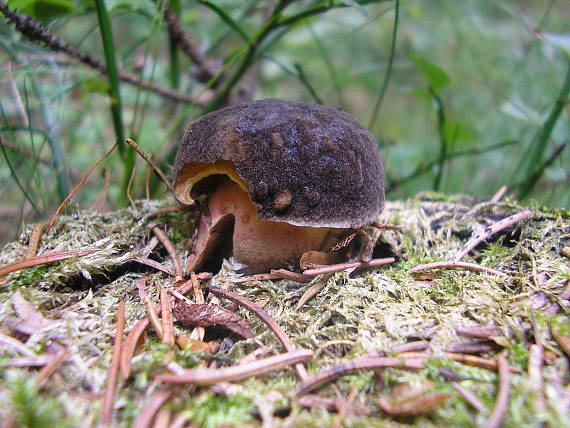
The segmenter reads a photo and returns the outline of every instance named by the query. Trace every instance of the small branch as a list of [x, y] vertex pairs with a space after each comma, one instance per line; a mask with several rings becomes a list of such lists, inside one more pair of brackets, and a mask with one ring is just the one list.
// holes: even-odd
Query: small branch
[[551, 332], [553, 337], [560, 347], [564, 352], [567, 356], [569, 359], [570, 357], [570, 337], [564, 335], [558, 331], [554, 329], [553, 328]]
[[488, 273], [494, 275], [501, 277], [507, 277], [507, 275], [500, 271], [482, 266], [472, 263], [449, 261], [445, 261], [443, 262], [436, 262], [425, 264], [419, 265], [413, 268], [408, 271], [410, 273], [415, 273], [427, 270], [436, 269], [454, 269], [459, 268]]
[[107, 383], [103, 404], [102, 415], [102, 423], [105, 425], [109, 425], [112, 420], [113, 407], [115, 403], [115, 393], [117, 380], [120, 367], [120, 361], [122, 349], [122, 338], [124, 330], [125, 318], [125, 300], [119, 301], [116, 324], [116, 330], [114, 342], [112, 362], [108, 372]]
[[[269, 314], [246, 298], [235, 293], [221, 288], [210, 286], [209, 291], [213, 294], [218, 297], [227, 299], [241, 306], [245, 307], [251, 311], [265, 323], [273, 332], [288, 352], [292, 352], [296, 350], [294, 345], [279, 325], [271, 318]], [[298, 375], [301, 380], [306, 379], [308, 375], [303, 365], [299, 363], [295, 367]]]
[[546, 406], [544, 394], [544, 382], [542, 372], [544, 357], [544, 350], [542, 346], [538, 344], [532, 344], [530, 348], [528, 364], [528, 375], [529, 381], [528, 383], [530, 391], [534, 396], [534, 404], [536, 412], [540, 414], [546, 410]]
[[533, 211], [525, 211], [512, 215], [497, 222], [488, 227], [482, 233], [474, 235], [458, 252], [453, 259], [454, 263], [459, 261], [473, 249], [482, 242], [483, 242], [498, 232], [533, 215]]
[[[73, 47], [54, 35], [43, 25], [29, 16], [16, 13], [9, 8], [2, 2], [0, 2], [0, 10], [9, 22], [15, 25], [17, 31], [18, 31], [32, 42], [45, 45], [50, 50], [56, 52], [61, 52], [91, 68], [106, 74], [109, 73], [102, 62], [83, 52]], [[201, 106], [203, 104], [190, 96], [164, 87], [144, 81], [136, 75], [125, 72], [119, 72], [119, 78], [125, 82], [153, 92], [165, 98], [184, 103], [196, 103]]]
[[485, 423], [484, 428], [500, 428], [505, 417], [508, 412], [510, 400], [510, 383], [509, 364], [505, 353], [502, 353], [497, 356], [497, 361], [499, 373], [499, 384], [497, 398], [492, 412], [489, 418]]
[[137, 258], [132, 260], [163, 272], [169, 275], [174, 277], [175, 276], [175, 272], [171, 269], [154, 260], [142, 257]]
[[429, 342], [425, 341], [416, 341], [394, 346], [391, 350], [394, 353], [398, 354], [410, 352], [419, 352], [424, 351], [429, 348]]
[[166, 389], [160, 390], [155, 393], [149, 400], [145, 405], [141, 413], [140, 413], [132, 426], [134, 428], [147, 428], [151, 427], [154, 418], [156, 414], [166, 401], [170, 398], [174, 391], [170, 388]]
[[304, 350], [297, 350], [283, 354], [259, 360], [246, 364], [218, 369], [208, 369], [200, 368], [186, 371], [182, 373], [170, 374], [162, 374], [155, 377], [156, 380], [167, 383], [181, 384], [210, 385], [221, 382], [231, 382], [262, 375], [280, 368], [300, 363], [313, 357], [313, 351], [302, 349]]
[[456, 334], [460, 336], [478, 339], [489, 339], [494, 336], [504, 336], [501, 330], [495, 327], [471, 326], [462, 326], [456, 328]]
[[303, 271], [303, 275], [315, 276], [328, 273], [332, 273], [342, 271], [348, 269], [354, 268], [359, 269], [363, 269], [380, 266], [393, 263], [395, 262], [395, 258], [384, 258], [382, 259], [373, 259], [368, 262], [350, 262], [331, 265], [313, 269], [308, 269]]
[[492, 203], [498, 203], [502, 198], [508, 189], [508, 187], [504, 185], [493, 195], [489, 202]]

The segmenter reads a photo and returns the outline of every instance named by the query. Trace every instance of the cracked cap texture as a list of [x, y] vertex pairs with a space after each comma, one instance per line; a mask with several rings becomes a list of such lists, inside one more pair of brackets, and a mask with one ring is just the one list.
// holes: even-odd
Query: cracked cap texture
[[[222, 161], [230, 162], [237, 173], [247, 186], [251, 200], [257, 205], [259, 218], [302, 226], [321, 227], [356, 228], [373, 221], [382, 210], [384, 203], [384, 171], [378, 147], [374, 137], [351, 116], [337, 109], [321, 105], [269, 99], [220, 109], [202, 116], [189, 125], [177, 152], [171, 178], [176, 189], [186, 189], [178, 183], [185, 169], [196, 163], [213, 164]], [[188, 199], [177, 190], [176, 197], [180, 200]]]

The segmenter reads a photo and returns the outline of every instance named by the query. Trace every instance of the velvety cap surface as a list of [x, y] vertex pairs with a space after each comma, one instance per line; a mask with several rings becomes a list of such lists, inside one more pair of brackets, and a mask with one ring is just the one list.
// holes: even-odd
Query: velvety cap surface
[[382, 210], [384, 201], [384, 171], [377, 143], [370, 133], [351, 116], [337, 109], [320, 105], [270, 99], [230, 107], [209, 113], [192, 122], [187, 129], [177, 153], [172, 173], [172, 181], [175, 186], [180, 173], [192, 163], [215, 163], [221, 161], [232, 162], [236, 171], [248, 186], [251, 200], [257, 205], [259, 218], [271, 221], [281, 221], [303, 226], [355, 228], [373, 221]]

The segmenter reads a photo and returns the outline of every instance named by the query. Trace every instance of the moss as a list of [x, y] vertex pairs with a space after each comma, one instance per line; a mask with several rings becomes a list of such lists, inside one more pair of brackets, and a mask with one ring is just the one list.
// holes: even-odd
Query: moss
[[[434, 357], [429, 359], [427, 369], [414, 372], [395, 369], [381, 371], [384, 386], [380, 388], [372, 372], [354, 373], [324, 387], [318, 394], [333, 398], [340, 392], [344, 397], [355, 383], [359, 388], [359, 402], [374, 411], [370, 417], [351, 415], [345, 420], [348, 426], [393, 427], [481, 426], [486, 418], [472, 409], [450, 385], [446, 376], [452, 373], [490, 409], [496, 398], [497, 377], [494, 372], [453, 362], [441, 353], [449, 346], [465, 340], [456, 335], [457, 326], [493, 325], [510, 334], [495, 340], [508, 350], [511, 362], [525, 372], [513, 377], [512, 413], [504, 426], [533, 426], [543, 421], [557, 427], [570, 417], [555, 379], [566, 381], [567, 363], [550, 333], [552, 329], [570, 336], [569, 304], [559, 297], [570, 281], [570, 267], [560, 248], [569, 245], [570, 220], [548, 209], [498, 234], [475, 249], [465, 260], [507, 272], [507, 279], [465, 270], [439, 270], [428, 272], [432, 276], [420, 283], [407, 271], [416, 264], [450, 259], [473, 233], [483, 230], [493, 222], [526, 208], [511, 202], [500, 204], [476, 203], [468, 197], [422, 197], [411, 200], [388, 202], [381, 220], [397, 222], [403, 230], [383, 232], [382, 241], [399, 258], [396, 264], [359, 273], [340, 272], [301, 286], [288, 280], [252, 281], [235, 290], [255, 302], [263, 302], [265, 310], [280, 324], [297, 346], [314, 349], [316, 358], [305, 365], [310, 373], [367, 353], [384, 351], [392, 355], [393, 346], [420, 339], [429, 341]], [[146, 312], [134, 282], [145, 275], [149, 298], [158, 304], [158, 289], [173, 286], [169, 276], [134, 263], [149, 239], [149, 226], [159, 221], [174, 242], [180, 255], [186, 253], [195, 223], [193, 213], [173, 213], [151, 220], [147, 214], [170, 202], [137, 202], [136, 208], [103, 214], [87, 212], [61, 218], [56, 228], [41, 240], [40, 253], [96, 246], [102, 250], [93, 255], [13, 273], [0, 288], [0, 329], [8, 334], [10, 322], [18, 316], [10, 300], [16, 288], [50, 323], [34, 332], [27, 344], [38, 353], [45, 352], [54, 341], [66, 347], [73, 358], [58, 369], [66, 389], [51, 381], [37, 398], [48, 402], [54, 416], [74, 426], [74, 421], [90, 419], [93, 426], [100, 420], [100, 402], [81, 398], [86, 393], [102, 393], [111, 359], [118, 301], [127, 300], [126, 326], [127, 332]], [[261, 426], [258, 397], [282, 395], [269, 404], [283, 425], [304, 427], [330, 425], [336, 416], [322, 409], [302, 409], [292, 394], [299, 381], [290, 369], [240, 383], [242, 388], [238, 396], [224, 397], [205, 389], [183, 388], [171, 405], [174, 412], [186, 412], [194, 423], [209, 426], [223, 423], [236, 426]], [[240, 307], [236, 310], [250, 323], [256, 337], [240, 342], [213, 355], [170, 349], [159, 342], [150, 327], [145, 346], [138, 350], [132, 364], [133, 378], [118, 385], [117, 400], [117, 423], [127, 426], [132, 423], [158, 387], [153, 378], [172, 359], [188, 369], [213, 360], [220, 365], [233, 363], [261, 345], [270, 346], [274, 354], [284, 351], [280, 343], [259, 319]], [[396, 383], [432, 380], [437, 388], [453, 397], [431, 414], [397, 421], [381, 412], [377, 405], [377, 392], [388, 393]], [[539, 330], [547, 350], [560, 357], [544, 368], [547, 411], [538, 416], [527, 393], [528, 346], [534, 342], [534, 328]], [[0, 264], [23, 258], [32, 227], [26, 227], [18, 240], [0, 249]], [[326, 280], [325, 288], [298, 311], [295, 306], [305, 291], [319, 280]], [[235, 263], [229, 259], [211, 282], [218, 285], [237, 276]], [[13, 407], [10, 389], [3, 383], [0, 387], [0, 414]], [[24, 384], [35, 377], [36, 370], [10, 369]], [[561, 307], [558, 315], [549, 315], [536, 308], [540, 301]], [[5, 361], [18, 356], [10, 347], [0, 344], [0, 360]], [[152, 256], [166, 265], [172, 264], [160, 247]], [[190, 329], [176, 326], [178, 333], [189, 334]], [[494, 359], [494, 351], [483, 355]]]

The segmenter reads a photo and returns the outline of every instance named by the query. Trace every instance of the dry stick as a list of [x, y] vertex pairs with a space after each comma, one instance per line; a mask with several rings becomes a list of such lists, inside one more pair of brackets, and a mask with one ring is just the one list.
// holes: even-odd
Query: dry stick
[[244, 277], [237, 278], [231, 279], [229, 281], [230, 283], [235, 284], [243, 283], [251, 281], [259, 281], [268, 280], [279, 279], [277, 275], [273, 273], [264, 273], [262, 274], [257, 274]]
[[499, 372], [499, 384], [497, 398], [492, 412], [489, 418], [485, 423], [484, 428], [499, 428], [501, 425], [509, 409], [510, 395], [510, 385], [509, 364], [505, 353], [500, 353], [497, 357], [497, 361]]
[[337, 378], [351, 373], [356, 370], [366, 369], [371, 370], [376, 369], [393, 367], [403, 369], [422, 369], [426, 367], [423, 359], [414, 359], [383, 357], [375, 357], [366, 356], [355, 358], [319, 371], [302, 382], [294, 393], [298, 397], [308, 393]]
[[167, 373], [156, 376], [155, 379], [166, 383], [183, 384], [189, 383], [202, 386], [209, 385], [221, 382], [231, 382], [265, 374], [280, 368], [300, 363], [313, 357], [312, 350], [302, 349], [262, 359], [246, 364], [216, 369], [207, 369], [201, 368], [189, 370], [182, 373], [177, 373], [173, 374]]
[[128, 138], [125, 140], [127, 144], [133, 148], [145, 161], [153, 170], [155, 173], [167, 188], [170, 191], [175, 194], [174, 188], [168, 179], [165, 175], [156, 164], [150, 155], [145, 152], [134, 140]]
[[176, 251], [173, 245], [164, 231], [157, 226], [153, 226], [152, 230], [155, 235], [163, 245], [167, 251], [173, 262], [175, 268], [176, 274], [175, 280], [177, 281], [182, 280], [183, 276], [183, 272], [181, 263]]
[[[162, 341], [164, 334], [163, 329], [163, 325], [158, 317], [150, 299], [148, 296], [145, 296], [144, 301], [147, 311], [147, 318], [155, 331]], [[161, 308], [162, 310], [162, 305]]]
[[392, 352], [397, 354], [411, 352], [418, 352], [426, 350], [430, 346], [429, 342], [425, 341], [414, 341], [408, 343], [397, 345], [392, 348]]
[[[230, 291], [217, 287], [210, 286], [209, 291], [216, 296], [227, 299], [237, 304], [245, 307], [251, 311], [263, 321], [273, 332], [288, 352], [292, 352], [295, 351], [295, 347], [286, 334], [276, 322], [271, 318], [269, 314], [249, 300], [244, 297]], [[299, 377], [303, 381], [308, 377], [307, 373], [303, 365], [299, 363], [295, 365], [295, 368]]]
[[54, 214], [51, 218], [47, 230], [48, 231], [52, 228], [59, 214], [68, 202], [82, 186], [93, 171], [96, 167], [112, 153], [118, 145], [119, 141], [117, 140], [113, 145], [109, 151], [108, 151], [102, 156], [91, 166], [87, 172], [76, 186], [72, 190], [70, 193], [59, 206]]
[[19, 353], [28, 357], [35, 357], [36, 353], [29, 347], [25, 344], [18, 340], [10, 336], [4, 334], [0, 332], [0, 344], [7, 345], [12, 348], [18, 351]]
[[[449, 352], [443, 352], [444, 356], [456, 362], [464, 364], [488, 369], [497, 370], [497, 362], [491, 359], [472, 355]], [[400, 358], [405, 359], [424, 359], [434, 356], [430, 353], [424, 352], [407, 352], [399, 355]], [[515, 367], [510, 367], [509, 369], [511, 373], [520, 374], [521, 370]]]
[[354, 268], [361, 269], [369, 268], [389, 264], [395, 262], [395, 258], [384, 258], [380, 259], [373, 259], [368, 262], [350, 262], [331, 265], [313, 269], [308, 269], [302, 272], [305, 275], [315, 276], [327, 273], [332, 273], [342, 271], [348, 269]]
[[544, 350], [542, 345], [536, 344], [530, 345], [528, 365], [529, 387], [530, 391], [535, 395], [535, 402], [534, 400], [535, 410], [539, 413], [546, 411], [546, 406], [543, 388], [544, 386], [542, 371], [544, 356]]
[[171, 276], [176, 276], [175, 272], [171, 269], [154, 260], [144, 257], [139, 257], [132, 260], [137, 262], [153, 268], [163, 272]]
[[54, 373], [64, 360], [67, 355], [67, 350], [63, 349], [59, 351], [55, 358], [42, 368], [35, 380], [35, 384], [39, 387], [43, 384], [46, 379], [47, 379]]
[[[145, 317], [137, 322], [130, 331], [125, 342], [124, 351], [121, 357], [121, 372], [124, 379], [130, 378], [131, 366], [131, 361], [138, 342], [141, 336], [148, 327], [150, 323], [149, 317]], [[184, 294], [191, 288], [191, 281], [187, 281], [175, 290], [179, 292], [179, 293]], [[160, 312], [162, 306], [158, 305], [153, 308], [153, 312]]]
[[48, 221], [42, 221], [34, 226], [32, 233], [30, 237], [27, 252], [25, 258], [29, 259], [36, 256], [42, 234], [48, 225]]
[[454, 262], [458, 262], [473, 249], [482, 242], [498, 232], [533, 215], [533, 211], [525, 211], [512, 215], [497, 222], [488, 227], [481, 233], [475, 235], [462, 247], [460, 249], [453, 259]]
[[9, 367], [42, 367], [48, 364], [53, 361], [53, 357], [45, 355], [42, 355], [34, 357], [21, 357], [12, 359], [3, 363], [0, 367], [4, 368]]
[[457, 383], [452, 383], [451, 386], [462, 395], [462, 396], [467, 402], [469, 404], [475, 409], [486, 416], [489, 412], [489, 411], [481, 401], [473, 394], [467, 390]]
[[162, 288], [160, 292], [161, 307], [162, 319], [162, 329], [163, 333], [162, 338], [162, 342], [167, 345], [171, 346], [175, 344], [175, 338], [173, 322], [172, 317], [172, 309], [169, 295], [166, 289]]
[[298, 273], [283, 269], [272, 269], [271, 274], [276, 276], [275, 280], [276, 279], [288, 279], [297, 282], [302, 283], [306, 283], [311, 281], [315, 278], [305, 275]]
[[[57, 52], [63, 52], [68, 56], [86, 65], [103, 73], [107, 73], [107, 69], [102, 62], [68, 44], [53, 34], [49, 32], [47, 28], [39, 22], [28, 16], [16, 13], [9, 8], [2, 2], [0, 2], [0, 10], [6, 17], [8, 21], [14, 24], [17, 30], [31, 41], [37, 43], [43, 44], [52, 51]], [[156, 93], [166, 98], [179, 102], [190, 103], [195, 102], [194, 98], [190, 96], [149, 82], [145, 82], [139, 77], [133, 74], [121, 71], [118, 76], [122, 81]], [[203, 106], [199, 102], [198, 105]]]
[[356, 384], [352, 386], [347, 398], [338, 410], [337, 416], [331, 425], [331, 428], [340, 428], [343, 421], [346, 415], [350, 409], [356, 397], [359, 390], [359, 386], [360, 385]]
[[101, 251], [101, 249], [92, 248], [90, 249], [82, 249], [46, 254], [10, 263], [0, 267], [0, 277], [7, 275], [10, 273], [23, 269], [39, 265], [61, 261], [74, 257], [80, 257]]
[[111, 424], [113, 409], [115, 392], [118, 375], [120, 367], [120, 362], [122, 347], [122, 339], [125, 321], [125, 301], [121, 300], [118, 306], [115, 337], [114, 342], [112, 362], [108, 372], [107, 383], [103, 404], [102, 417], [102, 424], [107, 425]]
[[407, 272], [414, 273], [432, 269], [452, 269], [459, 268], [488, 273], [494, 275], [501, 277], [507, 277], [506, 273], [490, 268], [489, 268], [472, 263], [451, 261], [446, 261], [442, 262], [435, 262], [416, 266]]
[[167, 389], [158, 391], [153, 395], [145, 405], [142, 412], [139, 415], [135, 421], [132, 427], [135, 428], [146, 428], [150, 427], [155, 415], [162, 406], [170, 397], [174, 393], [173, 389], [169, 388]]
[[505, 184], [504, 186], [501, 187], [490, 200], [489, 202], [491, 203], [495, 203], [499, 202], [506, 192], [508, 188]]
[[154, 419], [154, 421], [153, 428], [169, 428], [172, 415], [172, 413], [170, 409], [166, 408], [161, 408], [157, 413]]

